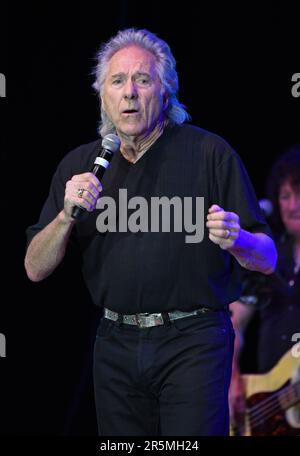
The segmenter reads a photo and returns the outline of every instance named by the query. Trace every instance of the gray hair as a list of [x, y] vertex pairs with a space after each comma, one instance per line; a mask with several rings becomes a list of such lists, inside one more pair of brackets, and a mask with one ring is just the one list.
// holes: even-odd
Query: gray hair
[[[104, 82], [107, 74], [109, 61], [116, 52], [126, 47], [133, 45], [143, 48], [151, 52], [156, 57], [156, 68], [162, 85], [162, 89], [168, 96], [168, 105], [165, 111], [166, 118], [173, 123], [180, 124], [190, 119], [190, 117], [185, 108], [179, 101], [177, 97], [178, 87], [178, 76], [176, 70], [176, 62], [168, 44], [154, 34], [145, 29], [138, 29], [130, 28], [119, 32], [107, 42], [102, 45], [97, 55], [97, 65], [94, 72], [96, 79], [92, 87], [98, 92], [100, 98], [103, 91]], [[100, 135], [104, 136], [109, 133], [115, 133], [115, 127], [101, 107], [101, 120], [99, 128]]]

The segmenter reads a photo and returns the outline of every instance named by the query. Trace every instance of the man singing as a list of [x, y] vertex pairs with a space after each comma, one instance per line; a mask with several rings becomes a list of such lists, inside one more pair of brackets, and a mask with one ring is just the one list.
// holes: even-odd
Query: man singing
[[[104, 310], [97, 332], [94, 351], [94, 383], [99, 435], [183, 435], [197, 436], [229, 435], [228, 399], [234, 336], [227, 305], [240, 297], [239, 264], [248, 269], [270, 274], [275, 268], [277, 253], [267, 225], [260, 211], [250, 180], [238, 154], [219, 136], [185, 123], [189, 116], [177, 99], [178, 83], [175, 61], [168, 44], [147, 30], [126, 29], [120, 32], [101, 47], [98, 57], [95, 87], [99, 94], [101, 109], [100, 136], [115, 133], [122, 143], [100, 181], [90, 171], [102, 140], [78, 147], [62, 160], [53, 178], [50, 192], [37, 224], [27, 229], [29, 244], [25, 260], [27, 275], [33, 281], [40, 281], [50, 275], [62, 260], [72, 237], [77, 238], [82, 252], [83, 276], [95, 304]], [[102, 233], [95, 227], [99, 211], [96, 207], [97, 200], [105, 196], [116, 198], [120, 189], [126, 189], [128, 198], [142, 197], [149, 201], [153, 197], [203, 198], [206, 226], [203, 241], [195, 243], [185, 243], [186, 232], [173, 229], [167, 230], [111, 231]], [[80, 206], [90, 213], [78, 221], [72, 217], [74, 206]]]

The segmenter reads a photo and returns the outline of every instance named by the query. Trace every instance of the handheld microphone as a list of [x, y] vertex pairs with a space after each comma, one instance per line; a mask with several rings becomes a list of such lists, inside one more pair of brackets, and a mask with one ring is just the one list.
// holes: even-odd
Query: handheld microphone
[[[101, 145], [101, 149], [95, 159], [91, 172], [100, 180], [103, 176], [105, 171], [109, 166], [114, 153], [118, 151], [120, 147], [121, 142], [118, 136], [114, 134], [107, 134], [103, 139]], [[80, 206], [75, 206], [72, 211], [72, 217], [78, 220], [86, 211], [86, 209]]]
[[271, 201], [267, 199], [261, 199], [260, 201], [259, 199], [259, 203], [260, 209], [261, 209], [263, 213], [266, 218], [273, 214], [273, 205]]

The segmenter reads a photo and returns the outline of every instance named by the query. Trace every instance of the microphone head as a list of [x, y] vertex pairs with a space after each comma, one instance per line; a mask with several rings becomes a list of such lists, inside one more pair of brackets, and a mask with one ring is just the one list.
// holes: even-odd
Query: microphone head
[[103, 148], [104, 149], [108, 150], [112, 153], [113, 153], [117, 152], [120, 148], [121, 142], [118, 136], [114, 134], [108, 134], [104, 136], [104, 137], [101, 144]]
[[273, 205], [271, 201], [267, 199], [261, 199], [260, 201], [259, 199], [259, 204], [260, 208], [266, 217], [268, 217], [272, 214], [273, 210]]

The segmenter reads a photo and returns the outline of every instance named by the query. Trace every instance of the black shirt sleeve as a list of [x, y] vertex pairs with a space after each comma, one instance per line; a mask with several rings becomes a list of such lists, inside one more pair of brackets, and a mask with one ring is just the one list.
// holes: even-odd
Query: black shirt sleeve
[[47, 199], [43, 206], [39, 219], [37, 223], [27, 228], [26, 232], [28, 245], [33, 237], [40, 231], [45, 228], [48, 224], [52, 222], [58, 214], [63, 208], [64, 204], [65, 184], [61, 171], [60, 167], [58, 167], [52, 179], [49, 194]]
[[228, 146], [225, 157], [217, 167], [216, 176], [213, 193], [214, 202], [222, 207], [226, 211], [230, 211], [236, 213], [240, 218], [240, 224], [242, 228], [250, 232], [262, 232], [272, 237], [272, 233], [259, 206], [254, 189], [242, 161], [237, 153], [232, 150], [228, 150]]
[[[99, 140], [78, 147], [70, 152], [61, 160], [53, 177], [52, 180], [48, 197], [42, 209], [39, 219], [37, 223], [27, 228], [26, 232], [28, 245], [34, 236], [52, 222], [64, 206], [64, 201], [65, 189], [67, 181], [71, 179], [73, 175], [89, 171], [93, 162], [93, 159], [97, 152], [100, 143]], [[70, 241], [75, 239], [76, 230], [72, 230]]]

